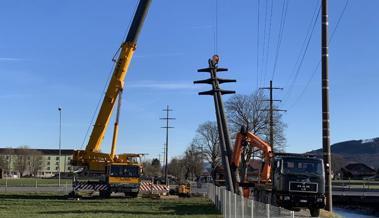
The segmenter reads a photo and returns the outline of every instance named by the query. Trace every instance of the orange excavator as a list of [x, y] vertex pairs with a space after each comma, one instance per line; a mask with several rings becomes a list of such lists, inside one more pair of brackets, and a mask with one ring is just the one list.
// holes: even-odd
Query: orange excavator
[[[246, 131], [243, 127], [242, 130], [237, 134], [234, 148], [231, 161], [231, 167], [234, 175], [238, 176], [238, 168], [240, 167], [241, 157], [242, 152], [244, 147], [248, 146], [255, 147], [263, 151], [264, 162], [263, 166], [258, 182], [263, 184], [267, 183], [271, 181], [271, 160], [273, 156], [272, 149], [270, 145], [251, 132]], [[249, 186], [246, 186], [248, 183], [246, 175], [243, 175], [243, 178], [241, 178], [241, 184], [246, 184], [242, 187], [244, 196], [248, 198], [250, 194]], [[239, 188], [235, 186], [236, 190]]]

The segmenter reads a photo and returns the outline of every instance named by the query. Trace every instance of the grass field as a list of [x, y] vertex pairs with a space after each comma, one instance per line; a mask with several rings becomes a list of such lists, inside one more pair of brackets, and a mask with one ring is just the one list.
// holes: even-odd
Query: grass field
[[76, 200], [67, 200], [65, 197], [50, 193], [44, 194], [38, 193], [25, 193], [19, 194], [13, 193], [0, 193], [0, 218], [14, 218], [22, 217], [26, 218], [43, 217], [52, 217], [56, 218], [65, 217], [74, 217], [86, 218], [93, 217], [100, 218], [135, 217], [148, 218], [152, 217], [156, 218], [175, 217], [183, 218], [187, 217], [212, 218], [220, 218], [222, 217], [208, 199], [199, 197], [180, 199], [162, 199], [158, 200], [137, 198], [139, 199], [127, 199], [123, 197], [114, 197], [106, 200], [97, 198]]
[[[37, 186], [58, 186], [58, 179], [51, 179], [31, 178], [22, 178], [20, 179], [0, 179], [0, 186], [5, 186], [6, 184], [11, 187], [34, 187], [37, 183]], [[61, 185], [65, 185], [66, 183], [70, 185], [72, 181], [72, 179], [61, 179]]]

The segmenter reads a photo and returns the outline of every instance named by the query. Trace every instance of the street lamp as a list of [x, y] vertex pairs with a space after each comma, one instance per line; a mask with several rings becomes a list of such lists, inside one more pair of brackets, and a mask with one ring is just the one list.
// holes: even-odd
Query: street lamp
[[61, 158], [61, 121], [62, 115], [61, 117], [62, 112], [62, 108], [60, 107], [58, 108], [59, 114], [59, 156], [58, 173], [58, 185], [60, 188], [61, 182], [61, 160], [60, 162]]

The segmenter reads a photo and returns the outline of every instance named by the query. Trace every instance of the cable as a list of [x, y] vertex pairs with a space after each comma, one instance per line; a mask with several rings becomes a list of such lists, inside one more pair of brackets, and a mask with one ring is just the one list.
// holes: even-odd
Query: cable
[[[319, 61], [307, 82], [306, 85], [301, 92], [301, 93], [296, 99], [293, 104], [289, 107], [289, 109], [293, 108], [299, 101], [302, 98], [309, 86], [319, 68], [321, 64], [321, 59], [319, 59]], [[334, 38], [335, 33], [338, 28], [343, 17], [350, 2], [350, 0], [346, 0], [344, 7], [338, 19], [335, 27], [333, 30], [331, 35], [329, 39], [329, 46], [331, 46]]]
[[[298, 76], [305, 57], [307, 53], [308, 48], [313, 35], [314, 30], [317, 23], [317, 21], [319, 17], [321, 9], [321, 5], [320, 7], [319, 5], [317, 10], [317, 4], [314, 16], [316, 14], [316, 16], [315, 20], [313, 15], [312, 19], [313, 23], [313, 25], [311, 21], [311, 29], [307, 29], [311, 31], [308, 31], [309, 34], [307, 34], [303, 43], [303, 45], [305, 41], [305, 47], [303, 51], [299, 55], [295, 65], [294, 68], [296, 68], [296, 71], [294, 71], [294, 76], [291, 82], [290, 83], [289, 88], [284, 98], [284, 101], [286, 101], [290, 96], [292, 92], [293, 88]], [[296, 66], [297, 64], [297, 68]]]
[[214, 40], [214, 54], [217, 54], [218, 50], [218, 0], [215, 0], [215, 23]]
[[260, 48], [259, 50], [260, 46], [259, 48], [260, 40], [260, 0], [258, 0], [257, 3], [258, 4], [257, 7], [257, 30], [258, 28], [257, 33], [257, 59], [256, 57], [257, 65], [257, 70], [256, 74], [257, 76], [256, 85], [256, 89], [260, 88], [259, 87], [259, 56]]
[[268, 69], [268, 64], [270, 57], [270, 49], [271, 35], [272, 23], [273, 7], [274, 3], [273, 0], [271, 0], [270, 3], [270, 8], [269, 25], [268, 32], [267, 49], [266, 55], [265, 66], [264, 73], [263, 82], [265, 82]]
[[280, 26], [279, 30], [277, 47], [276, 48], [276, 52], [274, 60], [274, 64], [272, 73], [271, 80], [274, 80], [275, 75], [278, 61], [279, 57], [280, 50], [283, 37], [283, 34], [286, 21], [288, 8], [289, 1], [285, 0], [284, 0], [282, 9]]
[[92, 115], [91, 120], [88, 127], [84, 138], [82, 143], [80, 147], [80, 149], [82, 149], [87, 138], [92, 125], [94, 121], [95, 117], [97, 113], [101, 102], [102, 102], [103, 96], [104, 96], [109, 83], [112, 76], [115, 64], [115, 62], [112, 62], [112, 66], [110, 72], [108, 74], [107, 78], [107, 82], [106, 82], [102, 92], [99, 99], [96, 107]]
[[262, 60], [260, 76], [260, 81], [259, 86], [261, 86], [263, 82], [263, 75], [265, 59], [265, 55], [266, 51], [265, 52], [266, 38], [267, 21], [268, 7], [268, 1], [266, 0], [265, 7], [265, 12], [264, 25], [263, 38], [262, 55]]
[[[113, 73], [115, 65], [115, 58], [121, 49], [121, 46], [120, 46], [115, 53], [112, 58], [112, 63], [110, 71], [108, 74], [107, 79], [102, 92], [100, 96], [99, 100], [94, 111], [92, 115], [91, 120], [85, 134], [82, 144], [80, 145], [80, 149], [82, 149], [85, 143], [92, 125], [94, 121], [95, 117], [98, 112], [101, 101], [102, 103], [103, 96], [104, 96], [109, 83]], [[129, 23], [125, 32], [124, 33], [124, 39], [126, 38], [132, 22], [134, 16], [133, 16], [129, 18]], [[134, 7], [134, 14], [136, 13], [138, 5], [139, 2], [137, 0]]]
[[133, 11], [133, 13], [129, 20], [129, 22], [125, 31], [124, 30], [124, 35], [123, 39], [126, 39], [128, 33], [133, 20], [134, 16], [136, 13], [138, 7], [139, 1], [135, 1], [135, 5]]

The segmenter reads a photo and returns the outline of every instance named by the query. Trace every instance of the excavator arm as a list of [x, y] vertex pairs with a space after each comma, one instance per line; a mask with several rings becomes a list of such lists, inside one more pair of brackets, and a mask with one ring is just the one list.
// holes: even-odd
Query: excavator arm
[[[238, 169], [240, 165], [242, 151], [244, 146], [248, 146], [255, 147], [263, 151], [264, 161], [263, 169], [260, 175], [260, 182], [265, 183], [270, 181], [271, 179], [271, 160], [273, 155], [271, 146], [267, 143], [251, 132], [246, 132], [248, 131], [241, 130], [241, 132], [237, 134], [237, 135], [234, 148], [232, 155], [231, 164], [232, 169], [238, 172]], [[244, 182], [246, 181], [241, 181]]]

